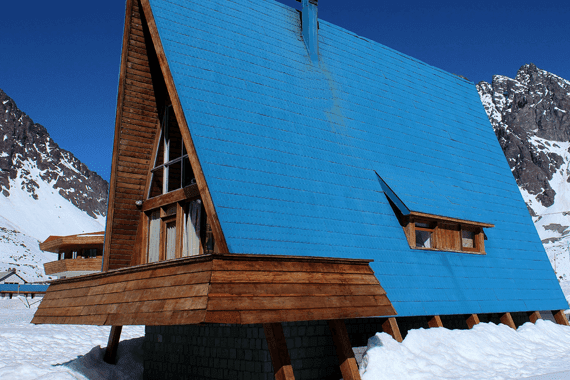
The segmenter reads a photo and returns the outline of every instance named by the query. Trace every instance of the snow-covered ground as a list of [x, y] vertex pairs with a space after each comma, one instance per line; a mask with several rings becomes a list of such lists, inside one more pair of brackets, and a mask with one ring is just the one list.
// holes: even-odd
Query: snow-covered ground
[[144, 334], [144, 326], [125, 326], [122, 332], [117, 365], [110, 365], [102, 361], [110, 330], [110, 327], [68, 325], [32, 325], [30, 322], [40, 299], [27, 299], [21, 297], [11, 299], [0, 299], [0, 380], [57, 380], [76, 379], [105, 380], [109, 379], [126, 380], [142, 379], [142, 338]]
[[[451, 330], [440, 328], [412, 330], [401, 344], [383, 332], [371, 338], [361, 366], [362, 380], [398, 379], [493, 379], [534, 378], [543, 380], [570, 379], [570, 327], [556, 325], [551, 322], [539, 320], [536, 324], [527, 323], [515, 331], [503, 324], [482, 323], [469, 330]], [[124, 326], [119, 347], [117, 365], [109, 365], [102, 361], [110, 327], [67, 325], [33, 325], [29, 323], [37, 307], [38, 299], [28, 300], [31, 304], [30, 309], [23, 298], [0, 299], [0, 380], [57, 380], [61, 379], [118, 380], [142, 380], [142, 339], [144, 326]], [[547, 378], [540, 375], [550, 374]]]

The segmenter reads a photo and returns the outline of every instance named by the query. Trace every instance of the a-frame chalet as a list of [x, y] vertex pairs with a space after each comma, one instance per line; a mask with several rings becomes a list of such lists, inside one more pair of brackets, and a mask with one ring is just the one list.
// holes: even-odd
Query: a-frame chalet
[[53, 282], [32, 322], [113, 325], [107, 359], [112, 360], [122, 325], [146, 324], [145, 378], [196, 378], [269, 378], [292, 379], [359, 378], [351, 346], [363, 345], [361, 340], [383, 329], [401, 341], [399, 326], [439, 326], [450, 321], [470, 327], [482, 320], [515, 324], [539, 317], [538, 311], [551, 310], [560, 323], [567, 323], [561, 310], [568, 306], [473, 84], [469, 82], [317, 18], [317, 0], [303, 0], [301, 12], [272, 0], [127, 0], [110, 192], [102, 273]]

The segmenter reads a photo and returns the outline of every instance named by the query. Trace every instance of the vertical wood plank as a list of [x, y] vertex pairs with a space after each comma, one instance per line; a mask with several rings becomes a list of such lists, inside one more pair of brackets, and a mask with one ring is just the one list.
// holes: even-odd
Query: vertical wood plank
[[122, 326], [112, 326], [110, 333], [107, 347], [105, 352], [104, 359], [105, 362], [111, 364], [116, 364], [116, 356], [118, 348], [121, 333], [122, 329]]
[[272, 323], [268, 324], [263, 324], [265, 334], [274, 370], [275, 378], [277, 380], [294, 380], [294, 376], [288, 351], [281, 323]]
[[529, 312], [527, 313], [529, 318], [530, 322], [535, 323], [538, 319], [542, 319], [541, 315], [540, 315], [539, 311], [535, 311], [533, 312]]
[[472, 329], [475, 325], [481, 323], [477, 314], [471, 314], [466, 320], [467, 325], [469, 329]]
[[399, 328], [397, 323], [396, 318], [392, 317], [386, 320], [382, 325], [383, 331], [387, 333], [393, 337], [396, 341], [401, 342], [403, 341]]
[[443, 327], [443, 324], [439, 315], [434, 315], [428, 322], [428, 324], [430, 328]]
[[564, 315], [564, 310], [552, 310], [552, 313], [554, 317], [557, 324], [569, 326], [570, 324], [565, 314]]
[[344, 380], [359, 380], [361, 379], [359, 374], [358, 367], [350, 341], [344, 320], [329, 320], [328, 323], [336, 349], [337, 355], [339, 360], [341, 372]]
[[516, 326], [510, 313], [508, 312], [502, 315], [500, 319], [502, 323], [516, 330]]

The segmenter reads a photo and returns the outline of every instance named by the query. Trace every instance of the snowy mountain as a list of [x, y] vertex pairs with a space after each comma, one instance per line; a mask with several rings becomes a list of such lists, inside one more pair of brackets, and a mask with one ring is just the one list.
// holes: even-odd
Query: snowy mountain
[[481, 99], [502, 148], [554, 268], [560, 280], [570, 280], [570, 82], [558, 76], [538, 68], [533, 64], [528, 64], [521, 67], [514, 79], [497, 75], [493, 77], [492, 83], [480, 82], [477, 86]]
[[64, 235], [103, 230], [107, 206], [108, 183], [98, 175], [90, 170], [71, 153], [60, 148], [50, 137], [47, 131], [42, 125], [34, 123], [30, 117], [20, 110], [12, 99], [0, 89], [0, 271], [15, 267], [27, 281], [35, 281], [43, 278], [43, 262], [56, 260], [56, 254], [40, 252], [38, 244], [50, 235]]

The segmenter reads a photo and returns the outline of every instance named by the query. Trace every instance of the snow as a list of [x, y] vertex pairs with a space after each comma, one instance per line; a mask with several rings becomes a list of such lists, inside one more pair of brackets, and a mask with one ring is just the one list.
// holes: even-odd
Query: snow
[[[548, 321], [539, 320], [536, 324], [526, 323], [516, 331], [502, 324], [482, 323], [469, 330], [451, 330], [440, 328], [410, 330], [403, 343], [399, 343], [386, 333], [378, 333], [370, 339], [360, 370], [363, 380], [400, 379], [502, 379], [519, 378], [552, 374], [547, 379], [561, 379], [570, 378], [570, 361], [566, 360], [570, 341], [570, 327], [557, 325]], [[36, 380], [83, 379], [97, 380], [110, 379], [133, 380], [142, 379], [143, 363], [142, 347], [144, 332], [144, 326], [125, 326], [122, 331], [117, 365], [110, 365], [102, 361], [110, 327], [71, 325], [34, 325], [30, 323], [39, 301], [16, 296], [13, 300], [0, 299], [0, 379]]]
[[38, 186], [35, 190], [38, 199], [34, 200], [28, 191], [24, 190], [20, 182], [12, 179], [10, 183], [10, 197], [0, 196], [0, 215], [11, 223], [17, 231], [42, 241], [51, 235], [67, 235], [104, 230], [105, 217], [95, 219], [91, 217], [64, 198], [59, 193], [53, 189], [53, 184], [44, 182], [40, 177], [40, 172], [35, 163], [28, 161], [23, 164], [22, 170], [30, 172], [29, 177], [35, 180]]
[[[39, 299], [27, 300], [21, 297], [11, 299], [0, 299], [0, 379], [36, 380], [97, 379], [116, 379], [127, 380], [142, 379], [142, 338], [144, 334], [144, 326], [123, 326], [116, 365], [110, 365], [102, 361], [111, 327], [67, 325], [35, 325], [29, 324], [37, 307]], [[28, 300], [31, 305], [27, 307]]]
[[557, 325], [549, 321], [540, 320], [535, 324], [528, 322], [521, 326], [516, 331], [502, 324], [482, 323], [469, 330], [449, 330], [445, 328], [438, 328], [411, 330], [403, 342], [399, 343], [386, 333], [378, 333], [370, 339], [360, 371], [363, 380], [400, 379], [496, 379], [527, 378], [533, 376], [558, 373], [550, 379], [570, 379], [570, 361], [568, 361], [568, 349], [570, 345], [570, 327]]

